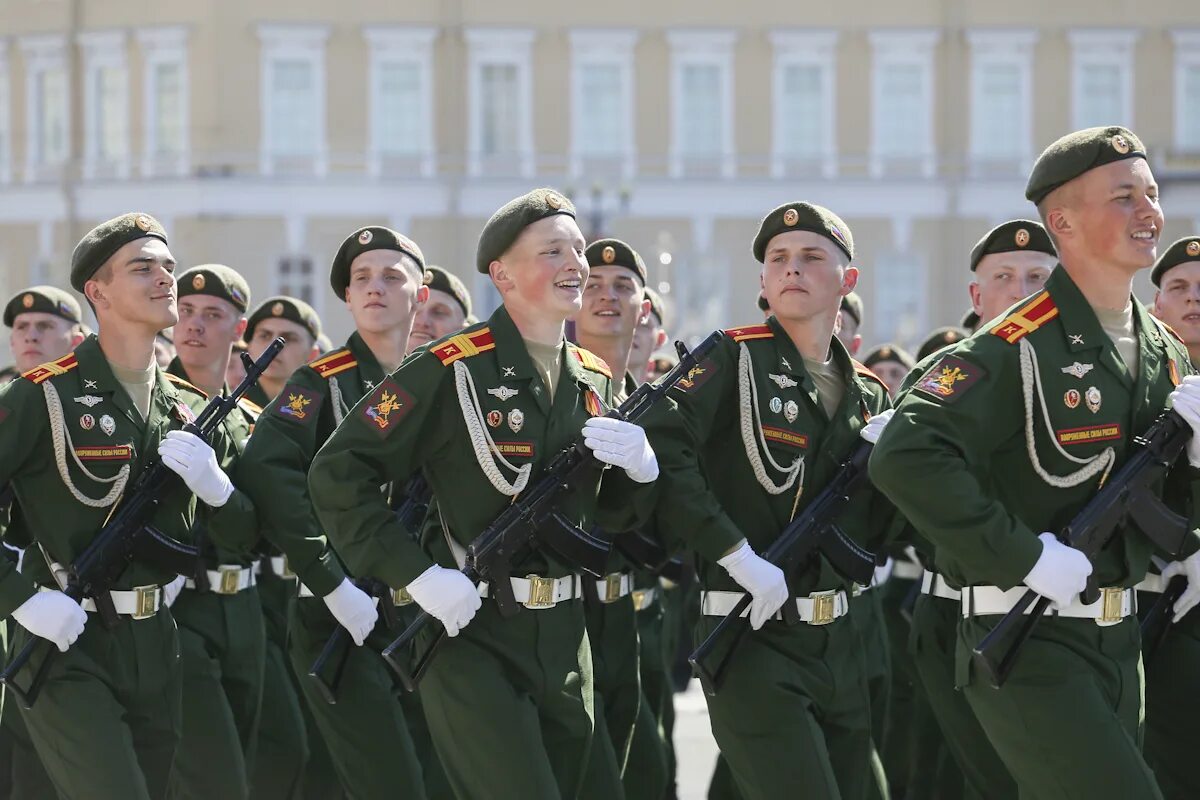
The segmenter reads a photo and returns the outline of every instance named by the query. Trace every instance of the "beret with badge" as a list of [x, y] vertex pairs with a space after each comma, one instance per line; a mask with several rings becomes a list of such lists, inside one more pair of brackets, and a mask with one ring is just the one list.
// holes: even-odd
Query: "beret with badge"
[[70, 281], [73, 288], [82, 293], [85, 284], [121, 247], [140, 238], [153, 237], [167, 243], [167, 234], [159, 222], [147, 214], [132, 212], [106, 221], [98, 225], [86, 234], [75, 247], [71, 258]]
[[576, 210], [570, 200], [553, 189], [539, 188], [508, 202], [492, 215], [481, 232], [477, 246], [477, 271], [486, 275], [492, 262], [501, 258], [510, 248], [526, 227], [545, 218], [561, 214], [575, 218]]
[[641, 255], [626, 243], [618, 239], [612, 238], [606, 238], [595, 241], [586, 247], [585, 258], [590, 267], [609, 266], [620, 266], [632, 271], [640, 280], [641, 284], [645, 286], [647, 279], [647, 270]]
[[1048, 195], [1056, 189], [1093, 169], [1119, 161], [1134, 158], [1146, 159], [1146, 150], [1140, 139], [1128, 129], [1120, 126], [1090, 128], [1074, 132], [1062, 137], [1050, 145], [1036, 160], [1026, 186], [1026, 198], [1035, 204], [1039, 204]]
[[961, 341], [969, 335], [967, 331], [957, 327], [948, 326], [935, 329], [922, 343], [919, 348], [916, 357], [918, 363], [931, 354], [951, 344]]
[[465, 316], [469, 317], [472, 313], [472, 304], [470, 295], [465, 284], [456, 276], [439, 266], [428, 266], [425, 270], [424, 283], [432, 290], [439, 290], [451, 296], [462, 308]]
[[990, 255], [1012, 252], [1029, 251], [1041, 252], [1057, 257], [1057, 252], [1046, 230], [1040, 223], [1028, 220], [1013, 220], [1001, 224], [989, 231], [972, 249], [970, 257], [970, 269], [974, 273], [983, 257]]
[[345, 301], [345, 291], [350, 282], [350, 269], [355, 258], [364, 253], [375, 250], [393, 250], [407, 255], [415, 261], [419, 274], [423, 274], [425, 267], [423, 254], [419, 247], [409, 238], [389, 228], [381, 226], [367, 226], [359, 229], [345, 239], [339, 248], [333, 260], [330, 275], [331, 286], [338, 298]]
[[892, 344], [886, 343], [874, 347], [865, 354], [862, 360], [863, 365], [870, 368], [879, 363], [889, 361], [900, 364], [906, 369], [911, 369], [916, 365], [911, 355], [901, 348]]
[[1165, 273], [1172, 268], [1181, 264], [1195, 261], [1200, 263], [1200, 236], [1189, 236], [1178, 240], [1165, 250], [1154, 265], [1151, 275], [1151, 281], [1156, 287], [1160, 286], [1160, 282]]
[[4, 307], [3, 318], [4, 325], [11, 328], [17, 316], [24, 313], [45, 313], [54, 315], [73, 323], [81, 323], [82, 317], [81, 307], [77, 299], [69, 292], [57, 287], [41, 285], [27, 288], [13, 296]]
[[254, 331], [258, 323], [271, 318], [285, 319], [301, 325], [316, 339], [321, 335], [321, 325], [315, 310], [308, 304], [296, 298], [285, 296], [276, 296], [265, 299], [249, 317], [245, 338], [249, 342], [253, 337]]
[[192, 295], [203, 295], [217, 297], [230, 303], [243, 314], [248, 310], [251, 297], [249, 285], [242, 275], [228, 266], [219, 264], [206, 264], [190, 268], [177, 277], [177, 295], [180, 299]]
[[814, 232], [826, 237], [841, 249], [847, 256], [849, 260], [853, 260], [854, 252], [853, 240], [849, 227], [834, 213], [823, 207], [803, 202], [792, 202], [778, 207], [764, 217], [752, 245], [753, 256], [761, 263], [765, 263], [765, 253], [770, 240], [780, 234], [798, 230]]

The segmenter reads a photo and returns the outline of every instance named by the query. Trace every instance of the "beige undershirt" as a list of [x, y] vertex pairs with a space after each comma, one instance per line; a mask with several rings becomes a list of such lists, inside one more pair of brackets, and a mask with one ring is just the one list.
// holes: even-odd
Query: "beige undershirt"
[[144, 370], [128, 369], [110, 362], [109, 365], [115, 377], [129, 395], [135, 408], [139, 411], [143, 420], [147, 419], [151, 401], [151, 397], [155, 382], [155, 364]]
[[560, 373], [562, 354], [562, 344], [548, 345], [526, 340], [525, 341], [526, 348], [533, 363], [548, 390], [550, 403], [552, 404]]
[[1138, 368], [1138, 348], [1132, 302], [1122, 310], [1114, 310], [1095, 308], [1095, 312], [1102, 328], [1112, 341], [1131, 375], [1136, 375]]
[[806, 358], [804, 360], [805, 367], [815, 384], [821, 404], [825, 412], [827, 418], [832, 419], [844, 396], [845, 390], [845, 381], [836, 363], [832, 358], [824, 363], [812, 361]]

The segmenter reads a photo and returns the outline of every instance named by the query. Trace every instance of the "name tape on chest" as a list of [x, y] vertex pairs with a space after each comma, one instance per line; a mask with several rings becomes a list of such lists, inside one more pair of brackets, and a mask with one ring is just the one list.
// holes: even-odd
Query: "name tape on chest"
[[120, 445], [78, 446], [74, 448], [75, 455], [82, 461], [129, 461], [133, 455], [133, 449], [130, 444]]
[[1121, 439], [1122, 435], [1121, 426], [1117, 423], [1081, 427], [1056, 430], [1055, 435], [1059, 444], [1066, 446]]

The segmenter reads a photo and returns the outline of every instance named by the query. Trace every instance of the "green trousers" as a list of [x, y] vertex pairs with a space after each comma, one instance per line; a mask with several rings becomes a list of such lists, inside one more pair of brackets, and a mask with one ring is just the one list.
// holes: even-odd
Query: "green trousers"
[[249, 798], [251, 768], [254, 757], [262, 696], [266, 641], [261, 602], [255, 587], [230, 596], [184, 589], [171, 609], [179, 626], [184, 682], [183, 705], [183, 734], [174, 765], [171, 793], [174, 798]]
[[991, 628], [999, 617], [986, 615], [959, 622], [958, 676], [970, 678], [964, 690], [974, 712], [1019, 787], [1020, 797], [1032, 800], [1098, 800], [1134, 798], [1149, 800], [1163, 797], [1140, 751], [1143, 683], [1137, 618], [1131, 617], [1115, 625], [1101, 627], [1089, 619], [1043, 619], [1027, 642], [1005, 685], [997, 691], [978, 676], [967, 674], [969, 651]]
[[302, 675], [301, 688], [310, 711], [329, 750], [331, 760], [346, 796], [355, 800], [401, 797], [421, 800], [427, 797], [422, 768], [423, 763], [436, 778], [440, 765], [427, 749], [419, 752], [410, 733], [405, 711], [390, 670], [379, 654], [400, 632], [388, 630], [381, 619], [364, 646], [351, 648], [338, 688], [336, 705], [327, 703], [307, 673], [338, 624], [320, 598], [301, 598], [293, 605], [290, 630], [289, 654], [295, 674]]
[[883, 615], [880, 589], [869, 589], [850, 599], [851, 621], [858, 628], [867, 684], [871, 718], [872, 750], [870, 757], [871, 779], [868, 784], [866, 797], [870, 800], [886, 800], [890, 797], [888, 780], [882, 756], [884, 737], [888, 725], [892, 679], [892, 671], [888, 634]]
[[[524, 610], [510, 618], [502, 618], [494, 601], [487, 598], [471, 623], [456, 636], [442, 644], [419, 689], [432, 740], [458, 800], [506, 798], [537, 798], [541, 800], [567, 800], [577, 796], [585, 772], [593, 726], [592, 662], [581, 601], [565, 602], [548, 609]], [[429, 634], [417, 641], [422, 648], [429, 643]]]
[[[85, 631], [66, 653], [56, 653], [43, 689], [32, 710], [22, 711], [31, 739], [60, 797], [69, 800], [145, 800], [164, 797], [181, 729], [181, 672], [179, 643], [171, 613], [164, 607], [153, 617], [137, 621], [126, 618], [110, 631], [91, 613]], [[25, 686], [53, 646], [46, 644], [17, 678]], [[20, 649], [31, 635], [19, 628], [14, 638], [14, 648]]]
[[587, 772], [580, 794], [584, 800], [612, 800], [623, 796], [622, 776], [626, 766], [640, 706], [639, 648], [636, 616], [631, 595], [611, 603], [585, 602], [585, 619], [592, 657], [595, 732], [592, 738]]
[[[722, 687], [715, 697], [707, 697], [712, 731], [744, 800], [775, 800], [779, 798], [838, 798], [860, 800], [867, 791], [871, 750], [870, 706], [859, 629], [846, 617], [822, 626], [798, 625], [792, 628], [779, 621], [769, 621], [758, 631], [748, 633], [729, 662]], [[703, 617], [696, 632], [705, 638], [721, 617]]]
[[963, 776], [965, 797], [992, 800], [1012, 800], [1018, 796], [1016, 784], [978, 720], [964, 693], [955, 687], [955, 666], [958, 623], [961, 619], [960, 602], [951, 599], [921, 594], [913, 610], [909, 650], [914, 668], [944, 742]]
[[639, 644], [639, 671], [642, 690], [629, 756], [622, 780], [627, 800], [663, 800], [668, 797], [668, 786], [675, 794], [671, 771], [674, 760], [671, 732], [673, 728], [673, 693], [663, 647], [663, 613], [662, 590], [657, 588], [657, 596], [652, 604], [636, 612]]
[[[25, 798], [51, 798], [55, 796], [53, 784], [34, 748], [17, 700], [12, 696], [6, 696], [0, 703], [0, 800], [21, 800]], [[9, 658], [13, 654], [7, 650], [7, 643], [11, 638], [9, 631], [16, 629], [17, 623], [0, 621], [0, 639], [4, 644], [0, 648], [0, 652], [7, 652]]]
[[[1193, 800], [1200, 797], [1200, 773], [1194, 764], [1197, 722], [1200, 717], [1200, 613], [1193, 610], [1172, 627], [1155, 652], [1146, 656], [1145, 670], [1146, 684], [1146, 724], [1144, 748], [1146, 759], [1154, 771], [1164, 796], [1168, 800]], [[1139, 609], [1145, 614], [1159, 597], [1151, 593], [1139, 593]]]

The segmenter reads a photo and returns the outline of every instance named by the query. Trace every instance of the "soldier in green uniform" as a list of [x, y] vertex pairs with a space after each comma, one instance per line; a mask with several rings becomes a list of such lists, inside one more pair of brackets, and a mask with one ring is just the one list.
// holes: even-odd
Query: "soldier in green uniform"
[[[1184, 347], [1130, 297], [1133, 275], [1153, 263], [1163, 219], [1155, 183], [1139, 139], [1123, 127], [1079, 130], [1053, 143], [1036, 162], [1026, 189], [1056, 245], [1060, 259], [1041, 292], [1021, 302], [969, 338], [945, 351], [902, 398], [893, 422], [879, 440], [871, 460], [871, 479], [935, 548], [937, 570], [951, 586], [963, 587], [955, 679], [1024, 797], [1161, 797], [1159, 789], [1138, 748], [1142, 710], [1138, 624], [1133, 614], [1133, 587], [1145, 574], [1153, 546], [1136, 530], [1120, 531], [1092, 561], [1059, 541], [1055, 535], [1088, 501], [1170, 399], [1188, 422], [1200, 424], [1199, 388], [1191, 377], [1172, 390], [1191, 369]], [[1043, 619], [1000, 690], [993, 689], [972, 667], [969, 652], [1028, 587], [1051, 600], [1057, 614]], [[1102, 600], [1085, 606], [1079, 596], [1090, 575], [1102, 590]], [[1177, 471], [1167, 485], [1190, 497], [1189, 477]]]
[[[675, 392], [679, 413], [657, 413], [647, 428], [664, 464], [656, 519], [664, 537], [689, 542], [698, 554], [704, 616], [696, 634], [702, 638], [748, 593], [751, 631], [727, 666], [721, 690], [708, 700], [712, 730], [742, 796], [749, 800], [785, 797], [862, 797], [866, 790], [871, 743], [870, 710], [858, 629], [846, 617], [852, 584], [821, 555], [788, 574], [757, 555], [824, 485], [863, 437], [872, 440], [888, 419], [885, 385], [851, 358], [833, 332], [840, 299], [856, 285], [851, 231], [835, 214], [818, 206], [796, 201], [772, 210], [762, 221], [751, 252], [763, 265], [760, 282], [774, 315], [766, 324], [732, 329], [696, 374]], [[866, 545], [871, 532], [880, 530], [882, 503], [858, 503], [840, 519], [845, 532]], [[791, 602], [804, 624], [784, 625], [778, 610]]]
[[961, 326], [973, 331], [1019, 301], [1040, 291], [1049, 277], [1056, 263], [1057, 253], [1043, 225], [1030, 220], [1018, 219], [1009, 221], [995, 227], [982, 237], [972, 250], [970, 260], [972, 279], [968, 287], [972, 309]]
[[[182, 798], [248, 798], [250, 789], [250, 770], [259, 722], [265, 654], [265, 633], [261, 603], [256, 588], [254, 549], [258, 539], [256, 519], [248, 517], [245, 530], [209, 529], [207, 515], [201, 513], [192, 531], [201, 552], [201, 562], [171, 607], [179, 629], [185, 691], [183, 697], [183, 734], [174, 764], [171, 795]], [[174, 328], [176, 355], [166, 371], [191, 382], [210, 396], [229, 391], [224, 379], [232, 346], [244, 333], [251, 290], [242, 275], [225, 265], [210, 264], [192, 268], [177, 276], [179, 320]], [[243, 398], [238, 407], [223, 423], [235, 450], [234, 478], [246, 443], [262, 409]]]
[[426, 284], [429, 294], [428, 299], [418, 307], [413, 323], [406, 352], [411, 352], [423, 345], [461, 330], [472, 313], [471, 297], [464, 283], [456, 276], [439, 266], [426, 266]]
[[[88, 616], [95, 600], [86, 599], [82, 607], [60, 591], [66, 568], [92, 539], [134, 475], [153, 457], [181, 476], [189, 491], [166, 497], [152, 521], [165, 535], [188, 542], [197, 500], [213, 509], [213, 525], [235, 527], [254, 515], [252, 505], [233, 485], [222, 467], [230, 462], [233, 442], [220, 430], [211, 444], [179, 429], [206, 405], [204, 394], [184, 381], [161, 373], [154, 361], [154, 334], [178, 321], [173, 260], [163, 228], [149, 215], [130, 213], [103, 223], [85, 235], [72, 253], [71, 285], [86, 296], [100, 322], [100, 337], [89, 337], [70, 354], [35, 368], [0, 391], [0, 483], [10, 481], [34, 544], [21, 572], [0, 559], [0, 592], [5, 612], [20, 624], [13, 647], [20, 648], [32, 635], [47, 639], [63, 652], [51, 666], [37, 703], [23, 714], [33, 742], [61, 798], [147, 798], [163, 796], [180, 733], [181, 677], [178, 640], [163, 588], [174, 578], [161, 566], [135, 559], [110, 593], [122, 623], [111, 630]], [[41, 666], [44, 650], [17, 678], [24, 685]]]
[[268, 369], [258, 380], [258, 391], [247, 395], [249, 399], [264, 408], [276, 397], [295, 370], [318, 357], [320, 353], [317, 340], [321, 333], [320, 319], [310, 305], [299, 299], [283, 295], [267, 298], [250, 315], [245, 336], [250, 356], [256, 359], [277, 337], [285, 340], [285, 346]]
[[[344, 790], [352, 797], [425, 797], [421, 760], [436, 770], [436, 757], [419, 759], [387, 666], [377, 652], [399, 633], [380, 624], [375, 599], [356, 587], [327, 541], [312, 510], [306, 479], [313, 457], [350, 409], [403, 360], [415, 313], [428, 297], [422, 251], [407, 237], [383, 226], [366, 226], [346, 238], [333, 259], [329, 281], [354, 318], [356, 330], [346, 344], [296, 371], [264, 414], [246, 452], [247, 488], [258, 500], [266, 534], [284, 554], [300, 582], [299, 596], [290, 613], [288, 650], [295, 673], [305, 676], [338, 624], [345, 628], [355, 642], [342, 673], [336, 704], [328, 704], [307, 676], [300, 686], [327, 745]], [[404, 593], [393, 592], [393, 602], [411, 603]], [[360, 647], [371, 635], [375, 647]], [[420, 716], [420, 706], [412, 704], [408, 710]]]
[[915, 364], [911, 355], [901, 347], [892, 343], [883, 343], [868, 350], [863, 359], [863, 364], [885, 382], [889, 395], [894, 397], [905, 377], [911, 370]]
[[[441, 622], [452, 637], [429, 668], [420, 691], [433, 740], [457, 797], [575, 798], [581, 784], [593, 726], [592, 668], [581, 597], [582, 585], [572, 566], [539, 549], [513, 562], [512, 593], [528, 610], [503, 619], [487, 585], [476, 586], [459, 571], [468, 543], [538, 476], [540, 468], [583, 432], [596, 458], [618, 467], [566, 496], [560, 511], [586, 530], [594, 523], [608, 530], [628, 530], [653, 497], [641, 484], [657, 478], [657, 463], [640, 427], [614, 419], [598, 419], [613, 402], [612, 373], [596, 355], [564, 342], [564, 320], [579, 311], [588, 269], [573, 205], [555, 190], [537, 189], [504, 205], [486, 224], [477, 247], [477, 270], [489, 274], [504, 302], [488, 321], [418, 350], [353, 408], [312, 463], [308, 486], [320, 520], [349, 569], [407, 589], [418, 604]], [[399, 527], [377, 491], [380, 484], [405, 478], [421, 469], [435, 493], [438, 508], [418, 545]]]
[[1156, 288], [1153, 309], [1155, 316], [1172, 327], [1187, 346], [1193, 363], [1200, 363], [1200, 234], [1179, 239], [1166, 249], [1153, 269], [1151, 278]]

